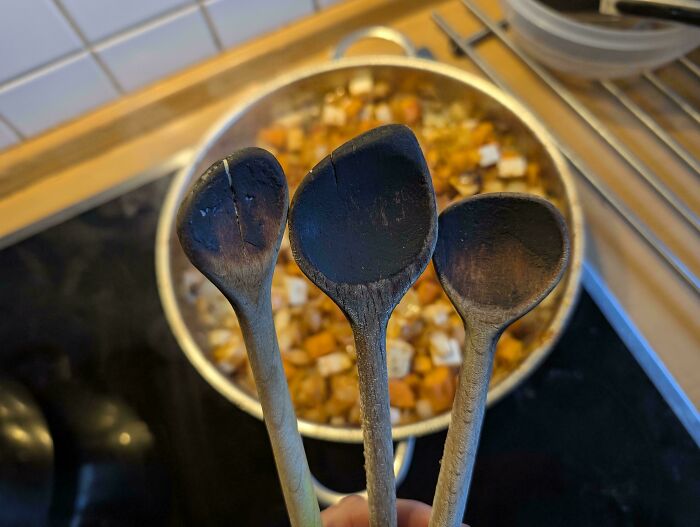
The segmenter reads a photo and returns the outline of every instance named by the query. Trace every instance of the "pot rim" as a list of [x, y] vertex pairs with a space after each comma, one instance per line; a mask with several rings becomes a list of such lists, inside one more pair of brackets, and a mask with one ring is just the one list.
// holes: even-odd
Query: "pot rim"
[[[171, 267], [170, 242], [178, 207], [188, 188], [195, 169], [213, 145], [251, 108], [270, 95], [288, 85], [315, 76], [341, 69], [381, 66], [416, 69], [451, 78], [483, 93], [496, 101], [517, 117], [531, 132], [550, 157], [561, 181], [569, 208], [572, 243], [570, 266], [565, 276], [566, 284], [559, 306], [547, 329], [546, 337], [515, 370], [489, 389], [486, 406], [494, 404], [526, 379], [546, 357], [560, 336], [572, 312], [580, 291], [584, 246], [583, 217], [573, 178], [564, 159], [545, 129], [523, 105], [488, 81], [453, 66], [419, 58], [382, 55], [380, 56], [343, 58], [305, 68], [283, 75], [267, 84], [253, 96], [249, 96], [215, 123], [196, 147], [195, 154], [187, 165], [178, 171], [170, 186], [160, 213], [156, 237], [156, 274], [159, 293], [167, 321], [178, 343], [190, 362], [204, 379], [221, 394], [241, 409], [259, 419], [263, 419], [262, 408], [257, 400], [239, 388], [210, 362], [193, 338], [182, 316], [176, 296]], [[303, 436], [337, 442], [362, 443], [362, 430], [358, 427], [340, 427], [298, 419], [298, 429]], [[436, 432], [448, 427], [451, 414], [448, 412], [419, 422], [392, 427], [394, 441]]]

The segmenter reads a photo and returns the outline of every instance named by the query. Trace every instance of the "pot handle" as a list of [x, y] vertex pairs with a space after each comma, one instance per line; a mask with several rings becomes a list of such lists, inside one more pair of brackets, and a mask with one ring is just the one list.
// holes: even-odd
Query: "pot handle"
[[[397, 487], [403, 482], [408, 472], [411, 462], [415, 445], [415, 437], [410, 437], [405, 440], [398, 443], [395, 453], [394, 460], [394, 471]], [[367, 494], [366, 489], [360, 492], [348, 493], [343, 493], [334, 491], [325, 486], [321, 483], [312, 475], [312, 481], [316, 495], [320, 504], [325, 507], [335, 504], [345, 497], [352, 495], [359, 495], [367, 498]]]
[[336, 47], [332, 55], [333, 59], [338, 59], [343, 57], [351, 46], [357, 42], [364, 39], [371, 38], [379, 39], [395, 43], [403, 50], [406, 56], [413, 57], [417, 57], [417, 51], [413, 43], [402, 33], [392, 28], [385, 26], [370, 26], [356, 31], [344, 37]]

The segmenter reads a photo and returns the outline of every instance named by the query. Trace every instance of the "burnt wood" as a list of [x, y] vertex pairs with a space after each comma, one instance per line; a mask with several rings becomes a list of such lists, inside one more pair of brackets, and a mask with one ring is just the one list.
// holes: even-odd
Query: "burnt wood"
[[466, 332], [464, 354], [437, 486], [430, 523], [431, 527], [461, 526], [478, 445], [497, 340], [508, 325], [535, 307], [559, 282], [568, 264], [570, 244], [566, 223], [560, 212], [548, 201], [526, 194], [496, 193], [479, 195], [464, 200], [444, 210], [439, 217], [439, 237], [433, 258], [438, 277], [450, 300], [463, 320]]
[[334, 151], [309, 172], [300, 185], [292, 201], [289, 218], [290, 243], [295, 258], [302, 271], [343, 310], [353, 330], [356, 345], [370, 519], [372, 527], [396, 526], [395, 487], [386, 359], [386, 325], [393, 309], [429, 263], [437, 238], [437, 212], [433, 187], [428, 168], [415, 136], [406, 126], [387, 125], [362, 134]]
[[289, 195], [285, 176], [277, 160], [267, 151], [257, 148], [246, 148], [213, 164], [196, 182], [180, 207], [177, 219], [177, 231], [180, 242], [189, 259], [227, 298], [238, 316], [271, 443], [288, 513], [293, 527], [321, 526], [320, 513], [284, 372], [274, 327], [271, 303], [271, 282], [287, 218]]

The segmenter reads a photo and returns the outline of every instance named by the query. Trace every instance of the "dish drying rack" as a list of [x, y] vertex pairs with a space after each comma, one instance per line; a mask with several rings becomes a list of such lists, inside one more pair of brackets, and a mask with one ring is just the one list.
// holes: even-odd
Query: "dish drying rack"
[[[700, 219], [696, 211], [700, 202], [695, 194], [700, 186], [700, 142], [696, 151], [671, 132], [679, 130], [648, 109], [626, 89], [625, 82], [607, 80], [573, 84], [546, 69], [522, 52], [508, 33], [506, 22], [491, 18], [475, 0], [460, 0], [465, 14], [479, 22], [482, 28], [467, 35], [456, 29], [453, 21], [434, 10], [431, 18], [459, 52], [463, 54], [491, 81], [520, 102], [548, 126], [555, 144], [575, 170], [589, 229], [589, 237], [583, 283], [651, 379], [696, 441], [700, 445], [700, 340], [700, 280], [697, 274], [700, 269]], [[556, 97], [566, 110], [583, 124], [627, 169], [625, 176], [592, 166], [591, 161], [601, 150], [583, 152], [551, 124], [556, 118], [556, 111], [539, 111], [520, 91], [521, 84], [510, 82], [497, 63], [480, 52], [481, 46], [494, 43], [520, 63], [538, 83]], [[672, 186], [662, 172], [650, 166], [640, 153], [641, 144], [632, 145], [618, 133], [626, 128], [645, 133], [686, 171], [685, 181], [696, 185], [683, 191], [678, 181]], [[680, 129], [694, 133], [700, 132], [700, 113], [693, 103], [658, 73], [649, 71], [637, 79], [675, 109], [685, 123]], [[590, 94], [599, 98], [603, 95], [631, 118], [631, 126], [612, 125], [588, 104], [586, 98]], [[700, 93], [700, 66], [687, 57], [677, 60], [676, 67], [683, 69], [696, 91]], [[628, 200], [619, 190], [624, 179], [646, 186], [646, 198]], [[612, 272], [611, 266], [629, 266], [628, 272]], [[617, 244], [621, 250], [613, 258], [611, 254]], [[669, 170], [674, 172], [676, 165], [671, 163]], [[650, 215], [659, 221], [650, 222]]]

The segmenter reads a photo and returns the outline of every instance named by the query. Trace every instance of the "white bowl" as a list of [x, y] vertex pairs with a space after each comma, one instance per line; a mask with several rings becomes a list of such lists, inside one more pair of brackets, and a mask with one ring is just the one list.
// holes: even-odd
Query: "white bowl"
[[650, 29], [622, 29], [606, 26], [584, 23], [550, 8], [535, 0], [501, 0], [501, 4], [517, 45], [538, 61], [556, 70], [579, 77], [601, 79], [631, 76], [659, 67], [684, 55], [700, 44], [700, 29], [676, 24], [654, 24]]

